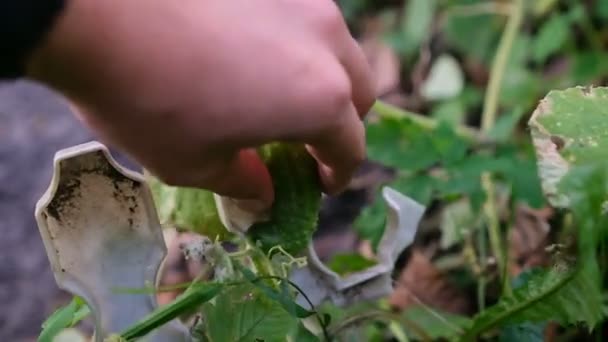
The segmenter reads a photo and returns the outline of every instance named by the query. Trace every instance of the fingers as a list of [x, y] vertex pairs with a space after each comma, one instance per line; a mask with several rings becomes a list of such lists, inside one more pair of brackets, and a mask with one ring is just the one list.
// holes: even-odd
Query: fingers
[[315, 139], [316, 140], [307, 146], [308, 150], [317, 160], [319, 164], [319, 173], [327, 194], [334, 195], [343, 191], [350, 181], [354, 173], [361, 163], [365, 158], [365, 151], [364, 126], [353, 103], [344, 109], [343, 118], [338, 125], [330, 132], [326, 132]]
[[362, 50], [356, 41], [346, 32], [347, 37], [344, 38], [344, 45], [343, 52], [338, 57], [345, 70], [350, 77], [352, 88], [352, 100], [357, 110], [359, 116], [362, 120], [368, 113], [375, 101], [375, 92], [373, 79], [370, 67], [366, 58]]
[[333, 9], [327, 11], [335, 13], [327, 17], [331, 20], [324, 26], [318, 25], [328, 43], [330, 48], [350, 78], [352, 90], [352, 100], [358, 113], [360, 118], [364, 118], [369, 111], [375, 100], [375, 93], [373, 77], [370, 66], [364, 53], [358, 43], [352, 36], [349, 31], [348, 27], [338, 7], [335, 3], [329, 4], [325, 4]]

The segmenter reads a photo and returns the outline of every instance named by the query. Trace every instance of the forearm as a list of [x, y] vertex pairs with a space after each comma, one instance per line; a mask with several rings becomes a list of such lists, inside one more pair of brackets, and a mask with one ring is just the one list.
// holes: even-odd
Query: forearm
[[2, 0], [0, 3], [0, 42], [2, 42], [0, 49], [0, 79], [12, 79], [24, 76], [26, 62], [29, 56], [36, 47], [44, 38], [53, 25], [54, 20], [61, 12], [67, 0]]

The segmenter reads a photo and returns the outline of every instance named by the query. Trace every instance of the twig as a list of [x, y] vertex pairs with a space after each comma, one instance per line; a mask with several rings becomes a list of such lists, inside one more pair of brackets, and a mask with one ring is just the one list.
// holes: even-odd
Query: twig
[[507, 64], [515, 40], [523, 18], [524, 0], [513, 0], [512, 10], [507, 23], [499, 44], [496, 55], [491, 68], [488, 88], [485, 96], [483, 109], [481, 130], [485, 133], [489, 132], [493, 127], [495, 123], [499, 99], [499, 95]]
[[[481, 128], [482, 133], [487, 134], [495, 125], [499, 101], [499, 95], [507, 64], [515, 40], [523, 19], [524, 7], [524, 0], [513, 0], [512, 6], [512, 10], [510, 14], [504, 31], [491, 69], [489, 82], [487, 91], [485, 96]], [[490, 173], [484, 173], [482, 176], [482, 185], [487, 195], [487, 198], [483, 208], [490, 237], [490, 244], [503, 280], [505, 291], [510, 292], [510, 287], [508, 281], [504, 281], [506, 268], [506, 263], [501, 242], [500, 229], [496, 209], [494, 184]]]
[[[435, 128], [439, 125], [438, 121], [432, 118], [408, 111], [386, 103], [379, 100], [373, 106], [372, 110], [377, 113], [380, 117], [385, 118], [399, 119], [406, 118], [423, 128], [431, 130]], [[483, 134], [474, 128], [462, 125], [457, 125], [455, 128], [455, 132], [462, 137], [475, 142], [483, 143], [489, 141]]]

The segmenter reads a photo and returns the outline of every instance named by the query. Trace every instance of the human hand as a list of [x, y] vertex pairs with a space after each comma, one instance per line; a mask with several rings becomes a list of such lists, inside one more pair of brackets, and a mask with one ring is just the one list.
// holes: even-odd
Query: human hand
[[105, 140], [123, 149], [151, 172], [170, 185], [204, 188], [234, 198], [260, 200], [267, 205], [274, 199], [270, 174], [253, 149], [265, 143], [279, 141], [304, 143], [318, 162], [320, 175], [327, 193], [334, 194], [342, 191], [365, 156], [364, 126], [362, 120], [374, 101], [373, 86], [365, 57], [350, 35], [336, 5], [331, 0], [187, 0], [183, 1], [149, 0], [71, 0], [44, 43], [35, 51], [28, 64], [28, 76], [45, 83], [65, 94], [77, 106], [79, 116]]

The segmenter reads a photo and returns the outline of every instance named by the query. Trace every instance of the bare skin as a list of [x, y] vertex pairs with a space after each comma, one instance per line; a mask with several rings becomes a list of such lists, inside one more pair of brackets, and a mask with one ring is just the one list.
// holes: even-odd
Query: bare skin
[[205, 188], [225, 196], [257, 201], [270, 206], [274, 196], [269, 173], [253, 149], [269, 141], [303, 142], [318, 162], [320, 174], [327, 193], [334, 194], [342, 191], [365, 156], [364, 128], [362, 120], [374, 101], [373, 86], [368, 65], [361, 51], [350, 35], [337, 7], [331, 0], [191, 0], [176, 1], [156, 0], [71, 0], [44, 43], [35, 51], [28, 64], [29, 76], [62, 92], [74, 105], [80, 118], [105, 141], [123, 150], [164, 181], [173, 185]]

